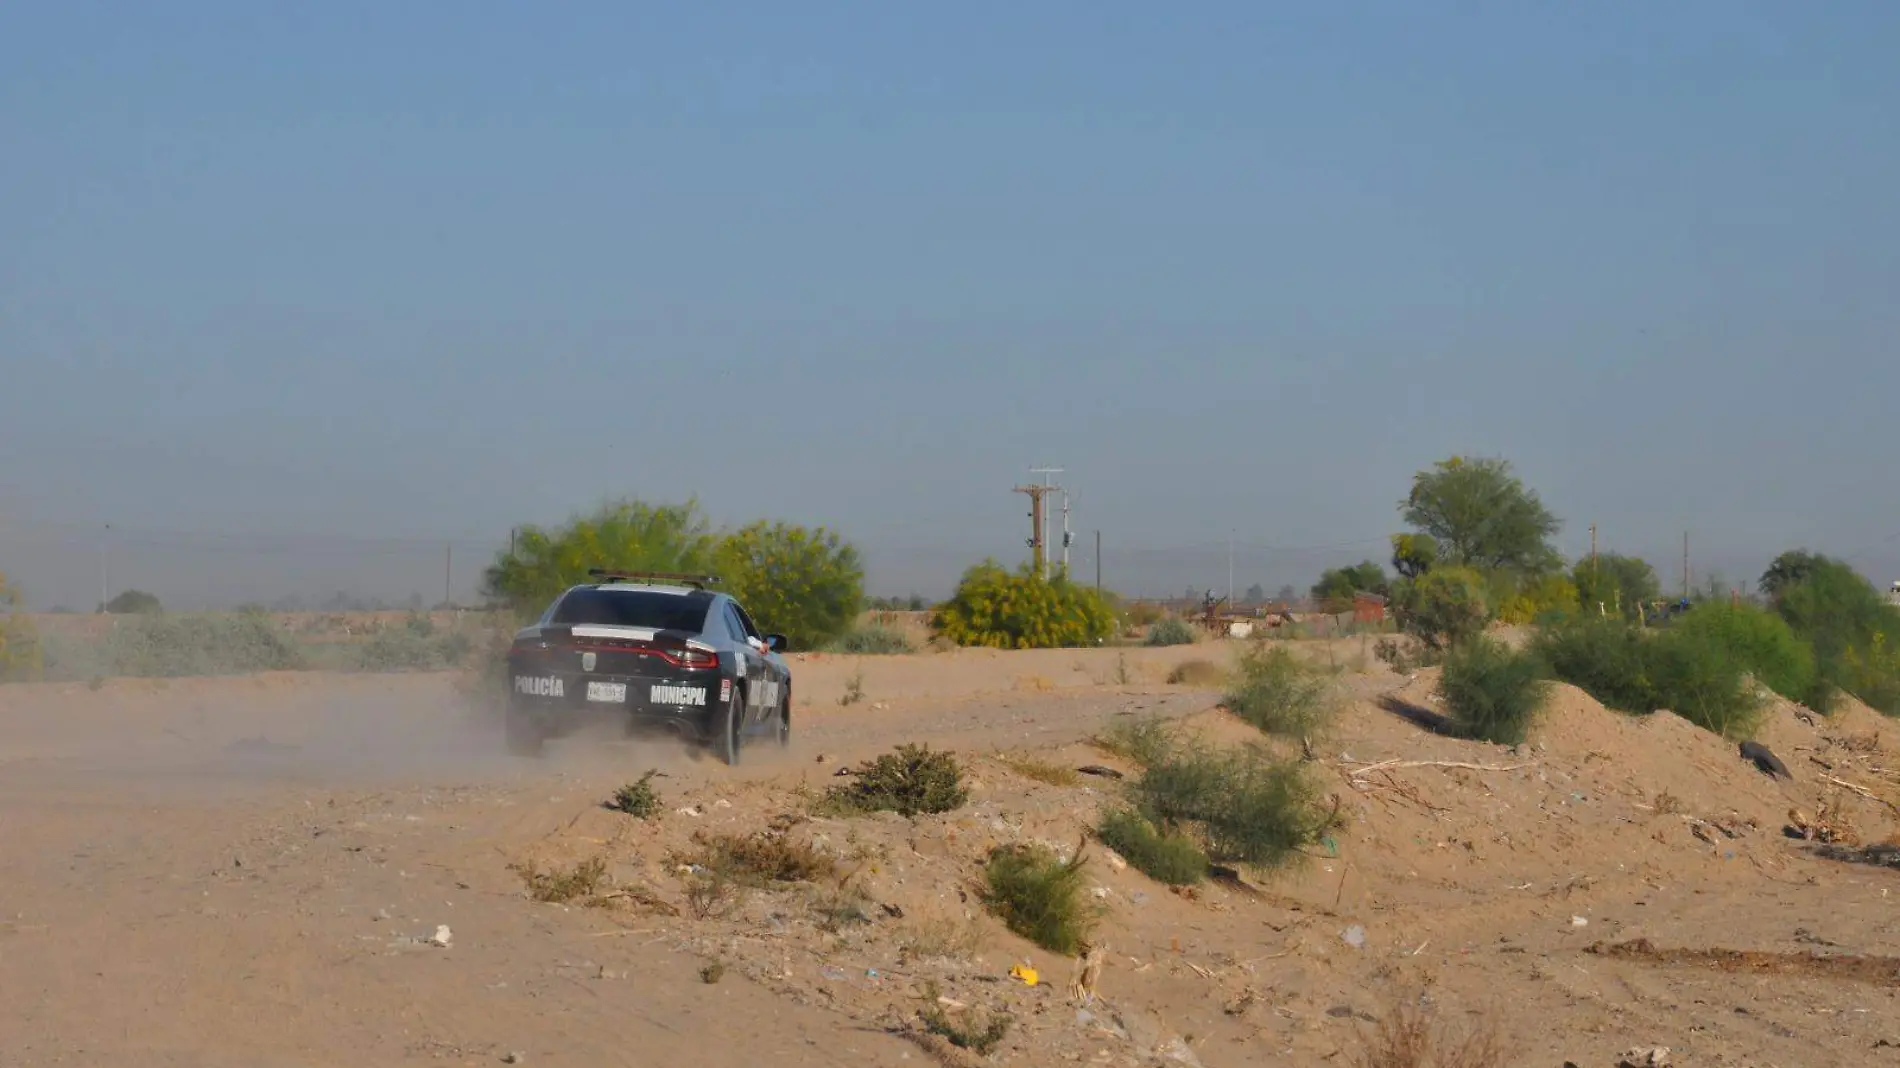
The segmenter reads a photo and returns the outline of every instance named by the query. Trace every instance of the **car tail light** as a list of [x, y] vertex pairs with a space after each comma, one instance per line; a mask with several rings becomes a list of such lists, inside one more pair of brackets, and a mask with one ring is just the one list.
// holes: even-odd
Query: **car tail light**
[[686, 647], [679, 650], [669, 659], [682, 668], [697, 670], [716, 669], [719, 665], [719, 656], [715, 651]]

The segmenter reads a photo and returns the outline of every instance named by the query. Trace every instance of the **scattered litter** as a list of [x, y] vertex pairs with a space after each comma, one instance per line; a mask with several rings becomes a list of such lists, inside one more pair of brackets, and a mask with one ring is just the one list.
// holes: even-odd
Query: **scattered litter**
[[1106, 887], [1097, 886], [1092, 889], [1091, 896], [1097, 900], [1105, 900], [1109, 896], [1109, 892]]
[[697, 817], [703, 814], [698, 806], [687, 806], [676, 809], [676, 814], [684, 816]]
[[1573, 915], [1571, 919], [1571, 926], [1578, 928], [1586, 927], [1589, 923], [1588, 919], [1582, 916]]
[[1111, 868], [1118, 872], [1125, 871], [1128, 865], [1126, 860], [1117, 854], [1111, 851], [1106, 851], [1104, 854]]
[[501, 1059], [502, 1063], [507, 1064], [520, 1064], [525, 1063], [526, 1056], [524, 1052], [515, 1051], [505, 1054]]
[[731, 803], [728, 800], [720, 799], [716, 800], [713, 807], [717, 809], [725, 809], [731, 807]]
[[1079, 773], [1099, 777], [1109, 778], [1118, 780], [1124, 778], [1124, 774], [1117, 770], [1099, 765], [1086, 765], [1076, 769]]
[[1342, 939], [1349, 945], [1355, 948], [1363, 948], [1366, 941], [1366, 933], [1363, 926], [1355, 925], [1346, 929], [1342, 935]]
[[1670, 1051], [1668, 1047], [1639, 1047], [1623, 1053], [1619, 1058], [1616, 1068], [1668, 1068]]
[[1039, 974], [1034, 968], [1024, 964], [1018, 964], [1013, 967], [1009, 973], [1011, 977], [1020, 981], [1027, 986], [1036, 986], [1039, 982]]

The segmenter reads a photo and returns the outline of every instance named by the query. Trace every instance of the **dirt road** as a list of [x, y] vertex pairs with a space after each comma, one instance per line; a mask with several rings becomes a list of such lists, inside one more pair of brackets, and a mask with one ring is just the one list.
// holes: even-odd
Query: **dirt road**
[[[1216, 693], [1162, 682], [1170, 666], [1207, 648], [1126, 653], [972, 654], [801, 663], [796, 743], [785, 755], [756, 749], [740, 770], [614, 739], [568, 739], [541, 762], [505, 757], [495, 725], [464, 705], [450, 676], [289, 676], [5, 688], [0, 704], [0, 1065], [88, 1065], [527, 1064], [921, 1065], [932, 1055], [894, 1033], [926, 985], [1017, 1021], [999, 1055], [1005, 1062], [1210, 1065], [1343, 1063], [1369, 1022], [1397, 1001], [1420, 999], [1443, 1022], [1491, 1021], [1521, 1053], [1506, 1064], [1608, 1066], [1630, 1046], [1669, 1045], [1676, 1065], [1900, 1064], [1900, 1015], [1884, 958], [1900, 958], [1891, 912], [1900, 871], [1830, 860], [1781, 833], [1785, 811], [1832, 798], [1872, 842], [1893, 829], [1882, 806], [1829, 785], [1829, 778], [1866, 783], [1899, 741], [1877, 717], [1808, 723], [1785, 713], [1764, 736], [1798, 774], [1792, 784], [1762, 777], [1725, 743], [1665, 714], [1631, 722], [1566, 690], [1531, 746], [1517, 753], [1431, 735], [1403, 711], [1430, 708], [1428, 687], [1357, 664], [1347, 678], [1357, 698], [1323, 746], [1325, 771], [1351, 819], [1330, 851], [1263, 887], [1173, 892], [1099, 858], [1091, 870], [1112, 950], [1100, 1005], [1080, 1012], [1063, 994], [1068, 965], [999, 930], [961, 889], [987, 844], [1017, 838], [1074, 843], [1116, 788], [1109, 779], [1051, 779], [997, 752], [1033, 753], [1056, 769], [1112, 760], [1082, 742], [1124, 715], [1180, 716], [1238, 742], [1247, 730], [1211, 711]], [[669, 858], [701, 832], [746, 832], [783, 817], [839, 768], [905, 741], [927, 741], [965, 755], [974, 787], [967, 811], [928, 820], [809, 821], [812, 838], [856, 859], [871, 914], [840, 922], [823, 901], [760, 892], [720, 918], [531, 902], [512, 864], [609, 858], [616, 880], [677, 896]], [[657, 766], [667, 814], [646, 824], [601, 808], [613, 788]], [[1006, 978], [1013, 962], [1038, 966], [1047, 980], [1033, 989]], [[717, 983], [700, 974], [715, 959], [729, 966]]]

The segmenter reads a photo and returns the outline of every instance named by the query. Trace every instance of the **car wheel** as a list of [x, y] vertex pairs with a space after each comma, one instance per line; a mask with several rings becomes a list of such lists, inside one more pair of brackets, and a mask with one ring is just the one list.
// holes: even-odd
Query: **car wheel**
[[512, 702], [508, 705], [505, 715], [505, 731], [508, 750], [515, 755], [535, 757], [542, 755], [547, 731], [542, 719], [536, 712]]
[[736, 685], [719, 719], [717, 726], [719, 736], [716, 740], [722, 758], [728, 766], [736, 766], [740, 763], [741, 734], [744, 723], [744, 694]]
[[782, 699], [779, 707], [775, 732], [778, 743], [781, 748], [790, 746], [791, 720], [790, 700], [789, 695]]

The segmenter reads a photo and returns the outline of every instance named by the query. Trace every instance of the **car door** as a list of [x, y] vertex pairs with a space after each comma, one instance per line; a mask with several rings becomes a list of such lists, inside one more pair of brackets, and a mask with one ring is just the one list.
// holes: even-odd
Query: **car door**
[[747, 706], [744, 711], [747, 724], [755, 724], [763, 718], [764, 710], [769, 707], [768, 677], [763, 638], [735, 602], [727, 600], [728, 627], [732, 632], [741, 662], [742, 673], [746, 681]]

